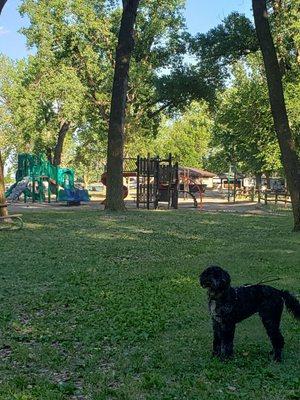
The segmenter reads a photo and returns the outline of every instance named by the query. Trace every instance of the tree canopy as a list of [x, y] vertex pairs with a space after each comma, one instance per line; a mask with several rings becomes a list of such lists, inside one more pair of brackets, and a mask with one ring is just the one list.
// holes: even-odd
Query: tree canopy
[[232, 85], [223, 92], [219, 93], [217, 110], [215, 120], [213, 143], [220, 148], [227, 162], [237, 165], [244, 172], [254, 174], [269, 173], [279, 171], [281, 167], [279, 149], [270, 111], [268, 96], [265, 80], [262, 74], [259, 56], [255, 55], [247, 57], [247, 62], [238, 62], [233, 69]]
[[[267, 171], [281, 173], [282, 169], [275, 133], [272, 123], [262, 59], [254, 25], [248, 18], [235, 12], [227, 16], [219, 25], [205, 33], [192, 35], [187, 32], [183, 15], [185, 0], [147, 0], [140, 3], [134, 34], [135, 46], [132, 56], [128, 85], [125, 132], [125, 156], [134, 156], [138, 154], [172, 152], [181, 163], [193, 166], [204, 166], [215, 171], [224, 169], [232, 159], [242, 172], [253, 173]], [[93, 170], [104, 168], [116, 46], [122, 11], [120, 2], [109, 0], [93, 1], [81, 0], [23, 0], [20, 13], [28, 17], [30, 25], [22, 30], [28, 45], [34, 49], [33, 54], [22, 60], [14, 61], [1, 55], [0, 88], [1, 92], [0, 117], [0, 133], [4, 160], [9, 153], [21, 151], [45, 152], [53, 162], [75, 165], [86, 182], [100, 176]], [[289, 1], [269, 0], [267, 4], [270, 24], [280, 66], [291, 129], [299, 154], [300, 130], [300, 105], [298, 93], [300, 88], [299, 55], [299, 0]]]

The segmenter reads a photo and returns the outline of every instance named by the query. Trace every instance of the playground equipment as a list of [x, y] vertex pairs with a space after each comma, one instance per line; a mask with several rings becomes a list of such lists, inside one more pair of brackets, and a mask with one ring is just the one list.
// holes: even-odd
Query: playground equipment
[[[188, 196], [192, 197], [194, 204], [195, 207], [199, 206], [202, 210], [203, 204], [203, 198], [205, 190], [205, 185], [201, 184], [202, 183], [197, 183], [194, 177], [196, 169], [193, 169], [185, 167], [180, 167], [179, 170], [180, 187], [180, 191], [183, 195], [185, 199]], [[199, 195], [200, 204], [198, 204], [196, 197], [197, 192]], [[204, 172], [209, 173], [206, 171], [201, 171], [202, 173]], [[215, 174], [210, 174], [213, 175]]]
[[[101, 176], [101, 182], [105, 187], [107, 184], [107, 172], [104, 172]], [[127, 186], [123, 185], [123, 199], [125, 199], [128, 195], [129, 191]], [[123, 177], [132, 176], [125, 173], [124, 172]], [[106, 199], [105, 198], [102, 202], [102, 204], [104, 204], [106, 203]]]
[[138, 156], [136, 161], [137, 171], [137, 209], [143, 204], [149, 210], [152, 203], [154, 208], [158, 208], [159, 202], [166, 202], [170, 208], [178, 208], [178, 189], [179, 191], [178, 163], [173, 163], [171, 153], [167, 159], [160, 159], [158, 156], [153, 158], [148, 157], [144, 158]]
[[9, 188], [5, 194], [8, 201], [13, 202], [17, 200], [23, 193], [25, 203], [30, 198], [34, 201], [42, 202], [46, 201], [46, 193], [48, 202], [51, 203], [51, 194], [55, 194], [56, 200], [65, 202], [69, 205], [78, 205], [82, 201], [89, 201], [88, 191], [75, 187], [74, 180], [74, 170], [69, 168], [63, 168], [55, 166], [48, 161], [45, 155], [42, 154], [36, 155], [24, 153], [18, 155], [18, 168], [16, 174], [16, 182]]
[[[152, 205], [154, 209], [158, 208], [160, 202], [167, 203], [168, 208], [178, 209], [178, 199], [181, 193], [192, 198], [194, 207], [198, 206], [197, 199], [190, 189], [195, 186], [194, 184], [187, 187], [181, 187], [183, 180], [178, 163], [174, 162], [171, 154], [166, 158], [162, 159], [158, 156], [151, 158], [149, 154], [147, 157], [125, 158], [123, 164], [123, 176], [126, 177], [135, 176], [137, 181], [136, 186], [136, 202], [137, 208], [145, 206], [148, 210]], [[127, 186], [124, 192], [124, 198], [127, 196], [128, 192]]]

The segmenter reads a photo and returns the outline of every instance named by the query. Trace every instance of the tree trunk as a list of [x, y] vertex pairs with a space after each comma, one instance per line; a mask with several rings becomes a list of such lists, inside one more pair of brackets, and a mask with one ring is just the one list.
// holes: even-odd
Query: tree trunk
[[53, 149], [51, 147], [47, 147], [46, 152], [47, 159], [51, 164], [53, 163], [52, 152]]
[[2, 159], [1, 152], [0, 150], [0, 216], [7, 216], [8, 214], [7, 208], [5, 207], [1, 207], [1, 205], [5, 204], [6, 202], [5, 193], [4, 174], [4, 166], [2, 162]]
[[53, 164], [57, 166], [61, 164], [61, 159], [63, 148], [64, 141], [67, 133], [70, 127], [70, 122], [63, 121], [60, 126], [60, 130], [59, 131], [56, 145], [54, 149], [53, 162]]
[[4, 6], [7, 1], [8, 0], [0, 0], [0, 15], [2, 12], [2, 10]]
[[297, 155], [295, 143], [292, 136], [290, 128], [286, 109], [281, 75], [276, 52], [269, 25], [266, 4], [266, 0], [252, 0], [254, 17], [257, 34], [263, 56], [267, 80], [271, 109], [275, 128], [281, 152], [281, 156], [287, 180], [288, 186], [291, 196], [294, 220], [294, 231], [300, 231], [300, 162]]
[[128, 76], [131, 56], [134, 48], [134, 28], [138, 6], [140, 0], [123, 0], [123, 11], [116, 52], [116, 57], [113, 86], [109, 124], [107, 158], [107, 186], [106, 209], [118, 211], [126, 209], [123, 198], [123, 165], [124, 143], [124, 129], [125, 121], [126, 99], [128, 87]]
[[84, 187], [86, 190], [89, 185], [90, 181], [90, 176], [89, 172], [87, 172], [83, 174]]
[[261, 201], [261, 193], [262, 179], [262, 175], [261, 173], [257, 173], [255, 174], [256, 188], [258, 200], [258, 203], [262, 202]]
[[267, 189], [271, 189], [271, 185], [270, 172], [265, 172], [266, 181], [266, 185]]
[[[5, 192], [4, 173], [4, 166], [2, 162], [1, 149], [0, 152], [0, 205], [2, 204], [5, 204], [6, 201], [5, 196]], [[8, 214], [8, 212], [6, 207], [0, 207], [0, 216], [7, 216]], [[1, 13], [3, 8], [7, 0], [0, 0], [0, 15]]]

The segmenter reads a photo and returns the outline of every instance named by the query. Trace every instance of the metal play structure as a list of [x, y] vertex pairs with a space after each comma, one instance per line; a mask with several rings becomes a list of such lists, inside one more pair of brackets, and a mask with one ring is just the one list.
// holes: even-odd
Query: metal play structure
[[[159, 156], [151, 157], [149, 155], [146, 157], [137, 156], [137, 158], [125, 158], [123, 161], [123, 178], [136, 177], [136, 193], [135, 200], [137, 208], [157, 209], [160, 203], [167, 203], [168, 208], [172, 208], [177, 209], [179, 204], [179, 197], [182, 196], [186, 198], [189, 197], [193, 200], [193, 206], [197, 207], [202, 205], [202, 195], [204, 191], [203, 185], [197, 184], [189, 177], [188, 168], [179, 167], [177, 162], [175, 162], [171, 154], [165, 158], [160, 158]], [[101, 178], [101, 182], [106, 186], [107, 175], [105, 171]], [[123, 188], [124, 198], [126, 198], [129, 192], [128, 187], [124, 185]], [[196, 196], [198, 192], [200, 196], [200, 203], [199, 205]]]

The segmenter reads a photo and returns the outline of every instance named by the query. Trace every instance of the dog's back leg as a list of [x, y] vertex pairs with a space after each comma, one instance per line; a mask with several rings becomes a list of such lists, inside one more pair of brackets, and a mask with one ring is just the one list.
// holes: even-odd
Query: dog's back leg
[[259, 312], [262, 322], [272, 343], [274, 360], [279, 362], [281, 361], [283, 346], [284, 348], [284, 338], [280, 331], [280, 322], [283, 309], [283, 303], [282, 299], [276, 299], [276, 301], [267, 301], [261, 305]]

